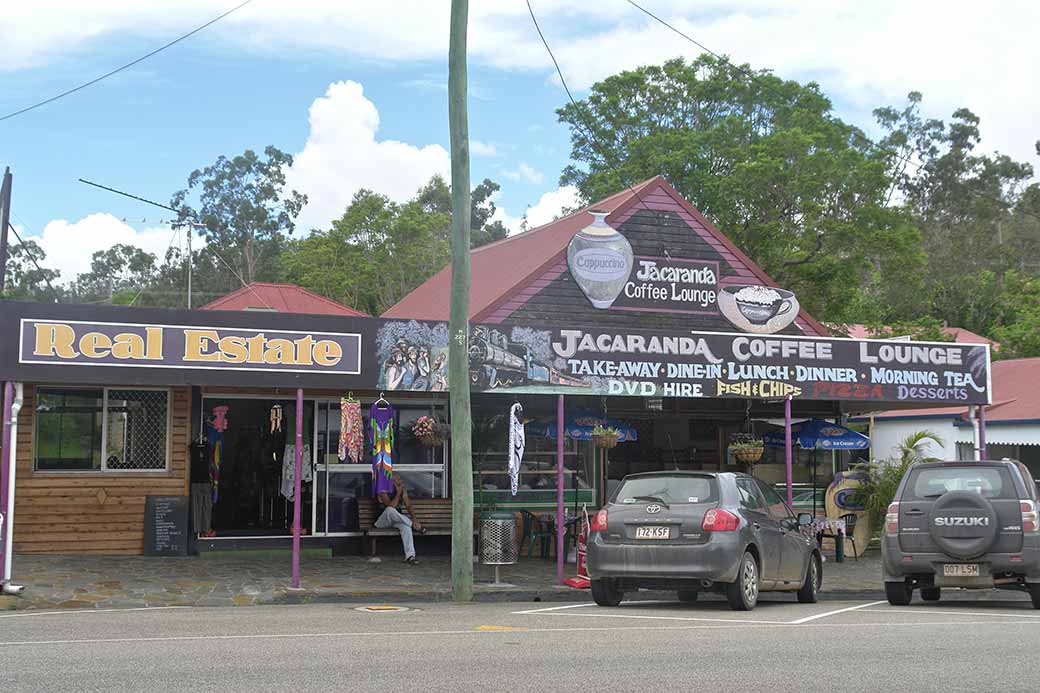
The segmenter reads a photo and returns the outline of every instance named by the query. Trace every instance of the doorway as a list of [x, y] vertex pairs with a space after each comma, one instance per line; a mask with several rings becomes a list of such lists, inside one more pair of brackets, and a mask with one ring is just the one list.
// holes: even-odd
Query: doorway
[[[222, 433], [222, 453], [220, 457], [216, 498], [212, 511], [212, 527], [218, 537], [260, 537], [291, 535], [294, 499], [291, 471], [287, 477], [285, 461], [292, 467], [294, 460], [296, 400], [279, 398], [204, 396], [202, 404], [202, 430], [209, 438], [206, 455], [212, 461], [214, 420], [219, 416], [227, 423]], [[301, 476], [301, 520], [305, 535], [311, 530], [312, 468], [311, 446], [314, 416], [314, 402], [305, 401], [303, 414], [304, 472]]]

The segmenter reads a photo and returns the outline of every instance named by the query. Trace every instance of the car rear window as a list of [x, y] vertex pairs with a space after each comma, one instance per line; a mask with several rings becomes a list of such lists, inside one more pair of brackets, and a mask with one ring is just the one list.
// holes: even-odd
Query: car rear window
[[979, 493], [986, 498], [1003, 499], [1018, 498], [1012, 480], [1006, 469], [995, 467], [953, 466], [951, 467], [926, 467], [915, 469], [910, 478], [904, 494], [916, 499], [934, 499], [950, 491], [967, 491]]
[[659, 475], [646, 477], [634, 477], [625, 479], [616, 492], [615, 503], [640, 503], [650, 498], [656, 498], [670, 504], [689, 503], [704, 503], [718, 501], [718, 483], [715, 477], [708, 476], [672, 475]]

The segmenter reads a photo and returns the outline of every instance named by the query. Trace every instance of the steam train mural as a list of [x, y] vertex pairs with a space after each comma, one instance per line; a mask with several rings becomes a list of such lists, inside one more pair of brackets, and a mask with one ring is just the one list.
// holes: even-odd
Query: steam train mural
[[472, 329], [469, 350], [469, 368], [471, 387], [480, 390], [489, 390], [542, 384], [563, 385], [575, 387], [588, 386], [584, 381], [560, 373], [557, 369], [538, 361], [528, 345], [509, 341], [504, 333], [496, 329], [478, 326]]
[[[565, 374], [552, 364], [548, 346], [549, 333], [542, 330], [514, 329], [513, 339], [503, 331], [488, 326], [476, 326], [471, 329], [468, 353], [470, 386], [477, 391], [558, 385], [573, 387], [590, 387], [589, 383]], [[386, 323], [377, 334], [377, 355], [380, 365], [379, 388], [389, 391], [446, 391], [447, 385], [448, 332], [445, 323], [427, 323], [416, 321]]]

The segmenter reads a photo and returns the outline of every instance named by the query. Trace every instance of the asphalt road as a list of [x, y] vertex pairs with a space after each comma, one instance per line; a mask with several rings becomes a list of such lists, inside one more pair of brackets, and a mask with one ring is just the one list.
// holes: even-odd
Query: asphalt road
[[199, 608], [74, 612], [0, 612], [0, 691], [189, 690], [378, 690], [438, 691], [663, 690], [944, 690], [1040, 690], [1040, 614], [1025, 601], [972, 601], [964, 598], [897, 609], [878, 602], [762, 603], [751, 613], [737, 613], [715, 600], [689, 605], [659, 602], [627, 603], [613, 610], [580, 604], [422, 604], [405, 611], [363, 612], [344, 604], [211, 609]]

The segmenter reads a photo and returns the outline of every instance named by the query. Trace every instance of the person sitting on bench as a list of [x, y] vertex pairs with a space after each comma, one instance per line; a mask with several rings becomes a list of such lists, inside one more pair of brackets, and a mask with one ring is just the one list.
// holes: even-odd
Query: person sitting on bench
[[[380, 513], [375, 523], [375, 528], [386, 529], [396, 528], [400, 533], [405, 556], [405, 561], [410, 564], [418, 563], [415, 553], [413, 537], [413, 528], [421, 534], [425, 534], [425, 528], [418, 520], [403, 482], [399, 474], [395, 472], [392, 477], [393, 485], [393, 495], [386, 492], [378, 493], [377, 500], [380, 506]], [[406, 510], [407, 516], [398, 511], [402, 504]]]

